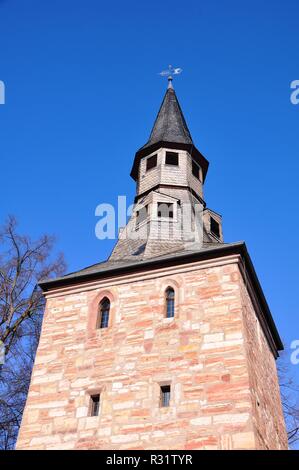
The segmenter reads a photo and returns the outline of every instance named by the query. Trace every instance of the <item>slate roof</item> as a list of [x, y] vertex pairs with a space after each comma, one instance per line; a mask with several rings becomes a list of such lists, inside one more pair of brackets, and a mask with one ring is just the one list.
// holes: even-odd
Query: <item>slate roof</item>
[[192, 138], [184, 117], [178, 100], [175, 92], [173, 88], [168, 88], [166, 92], [149, 138], [148, 142], [142, 147], [143, 149], [161, 141], [168, 142], [189, 144], [193, 144]]
[[192, 255], [198, 255], [206, 253], [219, 251], [228, 248], [241, 247], [246, 244], [244, 242], [226, 243], [204, 243], [200, 249], [183, 249], [174, 253], [173, 252], [158, 256], [146, 259], [136, 258], [138, 259], [127, 258], [129, 259], [114, 260], [108, 259], [99, 263], [96, 263], [79, 270], [54, 279], [47, 279], [38, 283], [42, 288], [46, 288], [57, 283], [62, 285], [64, 281], [73, 280], [84, 281], [85, 276], [101, 274], [109, 275], [109, 273], [127, 268], [134, 268], [138, 269], [157, 262], [171, 260], [177, 261], [184, 256], [192, 257]]
[[198, 150], [194, 144], [174, 89], [171, 87], [167, 89], [165, 94], [149, 138], [146, 144], [139, 149], [136, 153], [131, 173], [132, 178], [136, 180], [138, 176], [138, 170], [140, 159], [152, 152], [157, 150], [160, 147], [164, 147], [176, 149], [183, 149], [187, 150], [203, 169], [203, 178], [205, 179], [209, 163], [205, 158]]
[[144, 265], [146, 266], [152, 262], [164, 261], [172, 259], [178, 259], [185, 255], [185, 256], [212, 251], [230, 246], [232, 247], [242, 245], [244, 242], [228, 243], [220, 243], [204, 243], [201, 249], [188, 249], [190, 250], [183, 249], [180, 251], [159, 256], [143, 260], [144, 259], [129, 259], [113, 260], [109, 259], [105, 261], [91, 265], [81, 270], [76, 271], [55, 279], [42, 281], [39, 284], [42, 288], [47, 285], [55, 284], [57, 282], [78, 279], [76, 280], [84, 279], [85, 276], [91, 275], [95, 275], [104, 273], [108, 275], [112, 271], [130, 267], [140, 267]]

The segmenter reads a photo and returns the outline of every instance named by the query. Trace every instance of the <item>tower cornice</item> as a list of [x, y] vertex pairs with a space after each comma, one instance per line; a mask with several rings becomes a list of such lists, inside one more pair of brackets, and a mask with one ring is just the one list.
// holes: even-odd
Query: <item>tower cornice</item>
[[182, 189], [187, 191], [191, 193], [194, 198], [197, 199], [200, 204], [202, 204], [203, 208], [207, 207], [206, 206], [206, 202], [191, 188], [189, 186], [175, 185], [157, 184], [157, 185], [151, 188], [146, 191], [135, 196], [134, 203], [136, 203], [141, 199], [151, 192], [156, 190], [165, 188], [178, 189]]

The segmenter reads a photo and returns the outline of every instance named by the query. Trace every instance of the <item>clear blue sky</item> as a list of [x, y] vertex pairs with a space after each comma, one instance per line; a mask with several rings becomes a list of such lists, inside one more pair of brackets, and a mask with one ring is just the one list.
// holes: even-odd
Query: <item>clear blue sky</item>
[[112, 241], [98, 241], [94, 234], [96, 205], [103, 202], [115, 203], [118, 195], [126, 195], [132, 203], [135, 187], [129, 175], [135, 151], [146, 141], [165, 90], [166, 82], [156, 74], [170, 63], [185, 70], [175, 81], [175, 87], [195, 143], [211, 163], [204, 192], [209, 206], [223, 215], [225, 240], [229, 242], [245, 239], [278, 327], [286, 346], [294, 339], [299, 339], [298, 290], [298, 199], [299, 107], [290, 103], [290, 82], [299, 78], [298, 34], [299, 28], [299, 0], [204, 1], [122, 1], [106, 2], [94, 0], [0, 0], [0, 79], [6, 83], [6, 104], [0, 107], [1, 202], [0, 221], [4, 221], [8, 213], [16, 214], [22, 232], [37, 236], [44, 232], [57, 234], [58, 249], [64, 251], [70, 272], [105, 259], [112, 249]]

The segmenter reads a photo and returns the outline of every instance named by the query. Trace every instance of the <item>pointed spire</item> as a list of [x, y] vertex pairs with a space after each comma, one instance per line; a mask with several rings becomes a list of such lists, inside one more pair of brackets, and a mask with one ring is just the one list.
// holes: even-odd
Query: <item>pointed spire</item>
[[156, 119], [148, 141], [142, 148], [148, 147], [160, 141], [172, 143], [193, 144], [192, 138], [187, 125], [175, 92], [172, 83], [172, 77], [169, 75], [168, 82], [168, 87]]
[[194, 144], [174, 89], [172, 83], [172, 75], [168, 75], [168, 86], [149, 138], [148, 142], [136, 152], [131, 174], [132, 178], [136, 181], [138, 177], [139, 161], [144, 157], [150, 153], [155, 151], [161, 147], [187, 150], [192, 157], [201, 167], [203, 171], [203, 182], [206, 175], [209, 163], [205, 158], [198, 150]]

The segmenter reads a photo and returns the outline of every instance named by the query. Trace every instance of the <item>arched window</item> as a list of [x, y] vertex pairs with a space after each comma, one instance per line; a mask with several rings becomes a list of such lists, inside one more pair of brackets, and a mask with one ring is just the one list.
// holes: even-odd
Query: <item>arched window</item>
[[107, 297], [104, 297], [100, 303], [99, 307], [98, 318], [97, 328], [107, 328], [109, 323], [110, 302]]
[[166, 290], [165, 295], [166, 293], [166, 317], [169, 318], [174, 317], [175, 309], [175, 296], [174, 289], [170, 287], [169, 286]]

